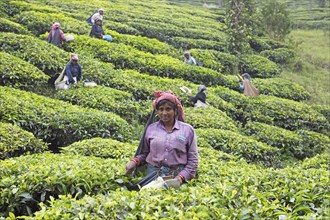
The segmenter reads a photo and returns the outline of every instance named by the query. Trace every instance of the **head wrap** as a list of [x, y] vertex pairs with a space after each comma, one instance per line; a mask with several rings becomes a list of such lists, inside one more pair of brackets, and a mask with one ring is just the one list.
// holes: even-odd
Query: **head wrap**
[[155, 91], [154, 93], [155, 99], [152, 104], [152, 105], [155, 110], [157, 105], [160, 101], [164, 100], [168, 100], [174, 103], [176, 106], [178, 110], [178, 119], [182, 121], [184, 121], [184, 114], [183, 109], [181, 103], [179, 99], [171, 90], [168, 90], [164, 92], [159, 91]]
[[97, 11], [100, 12], [102, 12], [100, 11], [104, 12], [104, 9], [101, 8]]
[[73, 53], [71, 55], [71, 61], [76, 60], [78, 61], [79, 59], [78, 60], [78, 55]]
[[248, 80], [251, 81], [251, 76], [247, 73], [243, 73], [242, 76], [243, 78]]
[[185, 51], [184, 54], [185, 55], [191, 56], [189, 55], [191, 55], [189, 51]]
[[52, 25], [52, 29], [59, 29], [60, 27], [60, 23], [56, 22]]
[[198, 86], [198, 92], [206, 91], [205, 92], [206, 95], [208, 93], [207, 89], [205, 85], [202, 85]]

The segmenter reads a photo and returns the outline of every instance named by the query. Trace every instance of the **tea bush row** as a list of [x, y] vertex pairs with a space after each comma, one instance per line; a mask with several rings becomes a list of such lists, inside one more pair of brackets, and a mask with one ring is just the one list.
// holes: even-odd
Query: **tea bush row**
[[279, 149], [276, 148], [255, 140], [246, 136], [243, 136], [236, 132], [225, 130], [210, 128], [204, 128], [202, 129], [195, 129], [199, 139], [199, 143], [201, 147], [211, 147], [220, 151], [240, 157], [245, 159], [249, 162], [262, 164], [267, 166], [281, 167], [281, 161], [279, 153]]
[[57, 72], [60, 72], [65, 65], [69, 59], [69, 54], [66, 52], [53, 45], [48, 43], [46, 40], [44, 41], [39, 40], [34, 37], [26, 35], [17, 35], [17, 34], [1, 32], [0, 35], [0, 50], [7, 53], [20, 58], [28, 62], [44, 72], [48, 75], [52, 75]]
[[224, 100], [231, 103], [237, 109], [241, 109], [242, 111], [237, 111], [238, 115], [235, 116], [244, 124], [249, 121], [263, 122], [270, 125], [274, 125], [280, 127], [290, 130], [305, 129], [318, 132], [327, 133], [329, 129], [329, 124], [326, 118], [321, 114], [316, 111], [310, 106], [304, 103], [294, 101], [270, 96], [261, 96], [254, 98], [247, 97], [234, 91], [219, 86], [215, 88], [210, 88], [209, 91], [219, 96]]
[[108, 159], [103, 159], [91, 156], [87, 157], [81, 155], [44, 153], [42, 154], [36, 154], [9, 159], [1, 161], [0, 195], [0, 215], [7, 215], [9, 212], [13, 212], [17, 215], [29, 215], [38, 210], [39, 210], [39, 202], [47, 203], [50, 197], [57, 198], [61, 195], [71, 195], [77, 198], [82, 198], [87, 194], [91, 195], [101, 193], [105, 194], [121, 186], [115, 180], [121, 177], [123, 170], [122, 162], [118, 160]]
[[[0, 33], [0, 49], [20, 58], [32, 64], [42, 70], [48, 75], [52, 75], [57, 72], [60, 72], [69, 58], [69, 54], [52, 45], [51, 45], [46, 42], [29, 36], [21, 35], [17, 35], [10, 33]], [[287, 81], [280, 79], [274, 80], [268, 84], [266, 79], [257, 81], [261, 85], [265, 85], [260, 87], [261, 92], [266, 91], [264, 92], [270, 95], [277, 95], [281, 97], [291, 97], [297, 100], [302, 100], [307, 98], [306, 92], [300, 86], [286, 82]], [[187, 80], [191, 80], [190, 74], [194, 74], [198, 78], [202, 78], [197, 74], [202, 74], [206, 73], [205, 79], [209, 76], [215, 77], [220, 83], [231, 88], [238, 89], [238, 83], [234, 77], [224, 76], [214, 72], [208, 73], [209, 70], [205, 68], [193, 67], [186, 65], [181, 61], [166, 56], [165, 58], [170, 62], [174, 61], [178, 65], [176, 69], [182, 74], [186, 75]], [[104, 47], [111, 45], [118, 45], [109, 43], [87, 37], [79, 36], [87, 41], [94, 42], [95, 48]], [[171, 72], [172, 67], [167, 70], [159, 63], [154, 65], [156, 69], [151, 69], [149, 70], [158, 75], [159, 71], [165, 71], [165, 73], [159, 75], [167, 76], [167, 72]], [[118, 61], [122, 60], [122, 62], [131, 62], [130, 56], [123, 58], [118, 58]], [[189, 68], [185, 70], [192, 71], [186, 73], [178, 67]], [[125, 56], [119, 50], [114, 56], [119, 56], [117, 55]], [[153, 55], [149, 54], [150, 62], [154, 62]], [[85, 50], [80, 52], [83, 54], [89, 53], [87, 47]], [[146, 55], [146, 53], [133, 50], [141, 55]], [[138, 62], [136, 69], [139, 71], [141, 66]], [[106, 52], [107, 56], [112, 57], [112, 53]], [[272, 83], [277, 83], [278, 86], [271, 86]], [[149, 69], [148, 65], [146, 63], [145, 66], [146, 70]], [[201, 81], [196, 79], [195, 83], [201, 83]], [[83, 65], [84, 69], [89, 67], [87, 65]], [[83, 74], [88, 74], [88, 68]], [[283, 86], [281, 90], [278, 89], [279, 86]], [[216, 75], [221, 75], [221, 78], [216, 77]], [[202, 70], [202, 72], [195, 72], [198, 70]], [[158, 55], [160, 60], [162, 56]], [[161, 68], [164, 70], [160, 70], [156, 68]], [[80, 62], [84, 62], [82, 58]], [[211, 81], [208, 78], [207, 81]], [[128, 50], [126, 53], [129, 54]]]
[[2, 17], [0, 17], [0, 31], [3, 32], [10, 32], [18, 34], [30, 34], [30, 33], [24, 26], [12, 21]]
[[54, 94], [54, 98], [69, 102], [75, 105], [78, 105], [87, 108], [92, 108], [100, 110], [106, 112], [111, 112], [120, 115], [124, 119], [131, 122], [134, 119], [142, 121], [147, 121], [148, 115], [151, 111], [151, 103], [145, 101], [135, 100], [133, 96], [128, 92], [123, 91], [107, 87], [102, 86], [92, 87], [86, 87], [81, 86], [67, 90], [58, 91]]
[[204, 219], [237, 218], [241, 219], [258, 218], [277, 218], [281, 215], [291, 218], [309, 217], [314, 218], [323, 218], [327, 216], [327, 197], [325, 192], [329, 192], [326, 185], [329, 184], [328, 171], [311, 169], [307, 170], [300, 168], [288, 168], [281, 170], [263, 169], [247, 164], [243, 161], [231, 162], [219, 160], [219, 154], [211, 153], [209, 159], [203, 161], [200, 165], [200, 173], [197, 181], [194, 180], [182, 186], [178, 191], [172, 190], [168, 191], [162, 190], [143, 190], [137, 193], [121, 189], [110, 192], [106, 195], [85, 196], [79, 200], [69, 195], [61, 195], [58, 200], [52, 199], [49, 206], [42, 204], [41, 211], [35, 213], [35, 216], [27, 219], [46, 219], [50, 217], [65, 218], [71, 218], [75, 217], [99, 219], [116, 218], [122, 219], [133, 218], [155, 218]]
[[83, 108], [58, 100], [56, 100], [28, 92], [21, 91], [6, 87], [0, 87], [0, 95], [2, 102], [0, 109], [0, 120], [3, 122], [8, 122], [17, 124], [25, 130], [32, 132], [36, 138], [41, 139], [56, 146], [64, 146], [83, 139], [94, 137], [111, 137], [118, 140], [129, 140], [132, 127], [124, 120], [114, 113], [103, 112], [99, 110]]
[[34, 66], [28, 63], [17, 57], [4, 52], [0, 52], [0, 64], [1, 62], [0, 71], [0, 85], [5, 86], [9, 86], [14, 87], [20, 89], [32, 91], [37, 91], [46, 86], [48, 78], [50, 77]]
[[251, 136], [255, 139], [261, 142], [266, 143], [271, 146], [279, 148], [283, 153], [294, 157], [301, 160], [302, 159], [315, 156], [316, 154], [323, 153], [325, 149], [330, 150], [330, 139], [326, 136], [319, 133], [314, 132], [305, 130], [301, 130], [291, 131], [278, 127], [256, 122], [248, 122], [245, 126], [244, 130], [246, 135]]
[[32, 133], [29, 132], [22, 129], [18, 126], [8, 123], [4, 123], [0, 122], [0, 159], [2, 160], [7, 158], [16, 157], [26, 154], [40, 153], [45, 151], [48, 149], [47, 144], [40, 140], [35, 138]]

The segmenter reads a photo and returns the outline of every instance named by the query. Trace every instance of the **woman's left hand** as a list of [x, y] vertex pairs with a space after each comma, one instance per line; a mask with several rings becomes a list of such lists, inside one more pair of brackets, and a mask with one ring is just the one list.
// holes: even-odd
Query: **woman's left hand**
[[182, 185], [182, 181], [183, 182], [181, 177], [180, 176], [176, 176], [175, 179], [180, 183], [178, 184]]

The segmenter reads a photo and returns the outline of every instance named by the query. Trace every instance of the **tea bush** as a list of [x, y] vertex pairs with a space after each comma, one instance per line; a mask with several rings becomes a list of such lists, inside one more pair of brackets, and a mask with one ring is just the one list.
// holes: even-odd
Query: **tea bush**
[[46, 144], [40, 140], [35, 138], [32, 133], [26, 131], [15, 125], [0, 122], [0, 159], [5, 159], [13, 157], [17, 157], [26, 154], [40, 153], [46, 151], [48, 148]]
[[140, 101], [134, 100], [133, 95], [127, 92], [115, 89], [102, 86], [95, 87], [81, 87], [75, 88], [68, 90], [57, 91], [54, 97], [61, 100], [70, 102], [72, 104], [81, 106], [87, 108], [92, 108], [108, 112], [116, 113], [126, 120], [131, 121], [134, 119], [145, 121], [151, 111], [151, 106], [149, 102], [144, 101]]
[[1, 32], [0, 35], [0, 51], [2, 51], [22, 59], [37, 67], [39, 69], [43, 71], [48, 75], [52, 75], [57, 72], [60, 72], [66, 64], [69, 59], [69, 54], [66, 52], [53, 45], [48, 43], [47, 41], [43, 41], [31, 36], [23, 35], [17, 35], [17, 34]]
[[37, 92], [41, 87], [45, 87], [49, 78], [45, 73], [38, 69], [34, 66], [24, 61], [17, 57], [4, 52], [0, 52], [0, 64], [1, 62], [0, 71], [0, 85], [13, 87], [26, 90], [33, 91]]
[[61, 25], [61, 29], [65, 33], [88, 34], [91, 28], [89, 27], [87, 23], [70, 17], [65, 16], [64, 14], [58, 13], [47, 13], [32, 11], [24, 11], [17, 15], [16, 16], [16, 21], [24, 26], [35, 35], [38, 36], [42, 34], [51, 30], [51, 24], [58, 21]]
[[185, 108], [185, 122], [186, 122], [192, 125], [195, 129], [200, 128], [213, 128], [227, 130], [234, 131], [238, 131], [237, 127], [235, 125], [234, 121], [230, 118], [225, 113], [218, 109], [210, 107], [208, 108], [201, 108], [191, 107], [189, 108]]
[[11, 32], [17, 34], [30, 34], [30, 33], [24, 26], [12, 21], [2, 17], [0, 17], [0, 31], [3, 32]]
[[279, 149], [270, 146], [252, 139], [246, 136], [243, 136], [236, 132], [218, 129], [208, 128], [202, 129], [196, 129], [197, 137], [199, 138], [205, 139], [208, 144], [214, 148], [223, 152], [232, 154], [239, 157], [244, 158], [249, 162], [260, 163], [267, 166], [280, 166]]
[[1, 166], [0, 193], [0, 209], [1, 215], [6, 214], [10, 212], [14, 212], [18, 215], [29, 215], [38, 210], [39, 210], [39, 202], [48, 203], [49, 197], [57, 198], [61, 195], [71, 195], [77, 198], [82, 198], [87, 194], [91, 195], [101, 193], [105, 194], [120, 187], [119, 183], [116, 182], [123, 172], [123, 168], [121, 161], [110, 159], [103, 159], [91, 156], [87, 157], [80, 155], [67, 154], [69, 155], [46, 153], [41, 154], [36, 154], [9, 159], [0, 161]]
[[89, 156], [93, 156], [102, 158], [125, 159], [127, 160], [133, 156], [138, 145], [138, 144], [134, 145], [130, 143], [125, 143], [121, 142], [111, 139], [95, 138], [91, 138], [93, 139], [89, 139], [76, 142], [68, 146], [61, 149], [61, 153], [65, 153], [66, 154], [71, 153], [79, 155]]
[[266, 143], [271, 146], [279, 148], [285, 154], [287, 154], [301, 160], [302, 159], [315, 156], [317, 154], [322, 153], [326, 149], [330, 150], [330, 140], [327, 136], [314, 132], [301, 130], [293, 131], [286, 130], [278, 127], [256, 122], [250, 122], [246, 124], [245, 129], [245, 134], [251, 136], [255, 139], [261, 142]]
[[24, 129], [33, 133], [35, 137], [58, 146], [64, 146], [83, 139], [94, 137], [111, 137], [118, 140], [129, 140], [132, 127], [124, 120], [114, 113], [103, 112], [98, 110], [83, 108], [62, 101], [56, 100], [31, 93], [17, 90], [5, 87], [0, 87], [0, 95], [2, 102], [0, 109], [0, 120], [4, 122], [9, 122], [17, 124]]
[[263, 78], [267, 78], [274, 77], [280, 73], [280, 67], [275, 63], [271, 61], [264, 57], [257, 55], [246, 55], [241, 59], [243, 72], [249, 73], [252, 77]]
[[294, 51], [290, 49], [286, 48], [279, 48], [277, 49], [269, 50], [265, 50], [260, 53], [260, 55], [265, 57], [270, 60], [278, 64], [282, 64], [281, 65], [290, 63], [296, 55]]

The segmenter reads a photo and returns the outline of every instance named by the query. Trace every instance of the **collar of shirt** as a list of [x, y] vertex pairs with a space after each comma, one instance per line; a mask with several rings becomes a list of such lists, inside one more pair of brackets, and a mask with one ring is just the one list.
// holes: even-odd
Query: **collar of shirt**
[[[175, 120], [175, 122], [172, 128], [172, 132], [174, 129], [179, 130], [180, 128], [180, 126], [178, 120]], [[157, 126], [166, 131], [166, 130], [162, 121], [159, 121]]]

